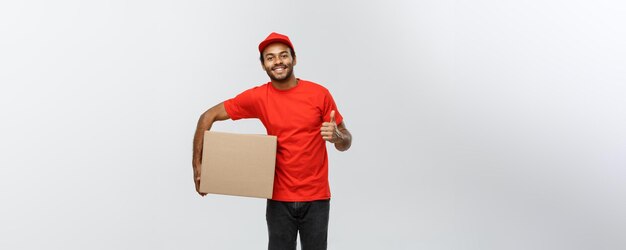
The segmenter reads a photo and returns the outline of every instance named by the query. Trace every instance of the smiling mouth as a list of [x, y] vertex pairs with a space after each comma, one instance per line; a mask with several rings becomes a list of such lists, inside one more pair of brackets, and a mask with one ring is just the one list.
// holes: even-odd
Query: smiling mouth
[[272, 70], [273, 71], [277, 73], [282, 73], [286, 71], [287, 67], [285, 66], [275, 66], [277, 67], [273, 67]]

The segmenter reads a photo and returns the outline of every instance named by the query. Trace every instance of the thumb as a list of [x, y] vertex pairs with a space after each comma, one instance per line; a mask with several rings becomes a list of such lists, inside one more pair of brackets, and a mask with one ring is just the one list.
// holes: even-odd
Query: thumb
[[333, 109], [330, 114], [330, 121], [331, 123], [335, 123], [335, 112]]

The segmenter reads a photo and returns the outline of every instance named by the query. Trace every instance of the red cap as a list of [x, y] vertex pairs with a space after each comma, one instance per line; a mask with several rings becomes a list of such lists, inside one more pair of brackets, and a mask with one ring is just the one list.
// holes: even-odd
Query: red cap
[[272, 43], [279, 42], [284, 44], [290, 47], [292, 51], [293, 52], [294, 52], [294, 48], [289, 38], [285, 35], [274, 32], [272, 32], [268, 37], [259, 44], [259, 52], [262, 53], [265, 48]]

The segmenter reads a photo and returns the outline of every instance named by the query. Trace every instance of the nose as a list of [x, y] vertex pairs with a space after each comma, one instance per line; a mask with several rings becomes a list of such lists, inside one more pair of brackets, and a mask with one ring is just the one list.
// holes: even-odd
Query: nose
[[274, 65], [279, 65], [283, 64], [283, 59], [279, 56], [275, 58]]
[[276, 60], [274, 60], [274, 66], [283, 64], [283, 60], [279, 58], [276, 58]]

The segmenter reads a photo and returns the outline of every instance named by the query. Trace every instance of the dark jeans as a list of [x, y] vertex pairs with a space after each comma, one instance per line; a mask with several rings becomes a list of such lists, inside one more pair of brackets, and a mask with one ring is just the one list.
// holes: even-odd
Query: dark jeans
[[269, 236], [268, 250], [296, 250], [296, 243], [297, 233], [300, 232], [301, 250], [323, 250], [327, 249], [327, 237], [329, 216], [330, 200], [323, 200], [307, 202], [283, 202], [272, 200], [267, 200], [266, 214]]

